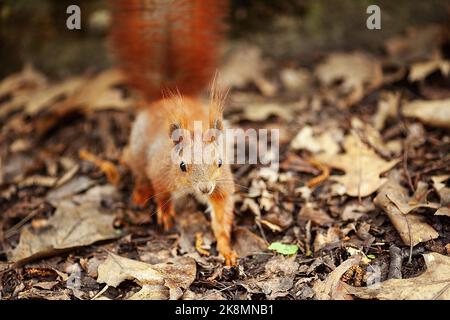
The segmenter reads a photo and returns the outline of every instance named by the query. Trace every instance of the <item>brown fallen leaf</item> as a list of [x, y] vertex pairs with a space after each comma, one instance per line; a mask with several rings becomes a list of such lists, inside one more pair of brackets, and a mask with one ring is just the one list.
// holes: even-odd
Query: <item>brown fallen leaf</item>
[[388, 39], [385, 43], [386, 52], [393, 58], [403, 63], [409, 63], [413, 61], [418, 61], [426, 59], [432, 59], [440, 56], [440, 44], [439, 37], [442, 27], [438, 25], [431, 25], [423, 27], [408, 27], [404, 35], [397, 35]]
[[93, 186], [95, 182], [91, 179], [85, 176], [82, 176], [74, 178], [65, 184], [58, 187], [50, 191], [47, 195], [46, 199], [54, 205], [56, 206], [58, 202], [72, 197], [77, 194]]
[[219, 85], [225, 88], [235, 87], [236, 88], [241, 88], [251, 83], [256, 85], [261, 92], [266, 96], [271, 96], [275, 94], [277, 90], [277, 87], [265, 77], [264, 73], [269, 66], [267, 62], [263, 59], [261, 50], [257, 46], [242, 45], [242, 47], [231, 52], [230, 56], [226, 60], [220, 71]]
[[311, 89], [312, 83], [312, 77], [309, 71], [305, 68], [294, 69], [292, 68], [286, 68], [280, 71], [280, 79], [283, 84], [289, 91], [294, 92], [298, 94], [303, 92], [304, 93]]
[[116, 287], [125, 280], [131, 280], [135, 281], [142, 286], [141, 290], [130, 297], [129, 300], [170, 299], [172, 300], [179, 299], [190, 286], [195, 279], [196, 273], [196, 266], [195, 262], [192, 258], [182, 257], [177, 257], [168, 262], [153, 265], [119, 256], [109, 252], [107, 259], [98, 266], [98, 274], [97, 283], [104, 283], [109, 286]]
[[289, 294], [289, 290], [294, 286], [294, 279], [300, 265], [295, 260], [295, 255], [291, 257], [286, 257], [278, 255], [270, 259], [266, 264], [264, 273], [259, 275], [255, 278], [249, 278], [239, 283], [251, 293], [264, 293], [269, 301], [279, 297], [283, 297]]
[[339, 146], [333, 135], [329, 132], [325, 132], [319, 135], [315, 136], [313, 134], [313, 128], [309, 126], [304, 126], [297, 134], [294, 138], [291, 143], [291, 148], [294, 150], [298, 150], [302, 149], [307, 150], [315, 154], [322, 152], [331, 155], [337, 154], [339, 151]]
[[267, 243], [260, 237], [246, 228], [242, 227], [236, 227], [233, 232], [235, 241], [234, 239], [233, 247], [236, 252], [240, 258], [263, 252], [267, 249]]
[[411, 82], [424, 80], [427, 76], [434, 72], [439, 70], [443, 76], [448, 77], [450, 73], [450, 61], [441, 59], [429, 60], [431, 61], [421, 62], [415, 63], [411, 65], [411, 69], [409, 74], [408, 79]]
[[402, 109], [402, 114], [407, 117], [417, 118], [418, 119], [425, 124], [438, 127], [450, 128], [450, 99], [445, 99], [443, 100], [434, 100], [430, 101], [426, 100], [415, 100], [405, 104]]
[[21, 299], [30, 299], [59, 300], [70, 300], [70, 290], [66, 289], [55, 291], [46, 290], [33, 287], [34, 288], [28, 289], [30, 290], [23, 291], [18, 294], [18, 298]]
[[47, 81], [44, 75], [38, 72], [30, 65], [26, 65], [23, 70], [4, 79], [0, 83], [0, 96], [5, 97], [9, 96], [10, 98], [0, 104], [0, 118], [13, 112], [23, 108], [24, 104], [28, 102], [31, 96], [36, 92], [43, 89], [47, 86]]
[[324, 248], [328, 245], [339, 242], [340, 240], [340, 231], [339, 226], [329, 227], [326, 234], [322, 233], [323, 232], [318, 232], [314, 240], [314, 252], [317, 252]]
[[299, 210], [298, 219], [301, 220], [310, 220], [318, 225], [322, 226], [325, 225], [330, 224], [334, 222], [334, 219], [332, 218], [324, 211], [323, 210], [314, 208], [313, 204], [309, 202], [302, 206], [302, 207], [300, 211]]
[[46, 290], [50, 290], [56, 285], [60, 282], [57, 281], [42, 281], [44, 282], [39, 282], [34, 284], [33, 287], [34, 287]]
[[386, 143], [383, 140], [378, 130], [373, 127], [368, 123], [365, 123], [358, 118], [354, 116], [351, 120], [351, 125], [353, 130], [357, 133], [360, 138], [379, 154], [386, 158], [390, 158], [394, 155], [398, 156], [401, 152], [402, 148], [402, 143], [398, 140], [393, 140]]
[[450, 257], [433, 252], [428, 254], [423, 254], [427, 268], [426, 271], [419, 276], [413, 278], [403, 279], [390, 279], [373, 286], [367, 287], [347, 287], [349, 293], [357, 297], [365, 299], [398, 300], [450, 300]]
[[400, 179], [399, 174], [394, 171], [390, 176], [388, 181], [379, 191], [374, 200], [375, 204], [386, 212], [392, 223], [398, 232], [405, 245], [410, 245], [414, 246], [421, 242], [427, 241], [438, 238], [440, 234], [424, 221], [424, 217], [410, 212], [419, 207], [430, 207], [430, 204], [421, 203], [409, 197], [406, 189], [398, 183]]
[[436, 209], [435, 215], [440, 216], [446, 216], [450, 217], [450, 207], [442, 207], [437, 210]]
[[400, 100], [400, 96], [399, 92], [385, 92], [381, 94], [381, 98], [378, 102], [376, 114], [373, 117], [373, 125], [376, 130], [381, 130], [384, 128], [386, 120], [397, 116], [397, 111]]
[[339, 176], [332, 176], [329, 178], [336, 181], [345, 187], [345, 191], [348, 195], [356, 197], [364, 197], [369, 195], [374, 192], [384, 184], [388, 180], [385, 178], [380, 178], [380, 174], [390, 170], [400, 160], [395, 160], [387, 161], [378, 156], [373, 150], [367, 147], [355, 133], [346, 136], [344, 140], [344, 145], [345, 153], [332, 156], [321, 154], [315, 156], [316, 159], [332, 167], [345, 171], [345, 175]]
[[318, 300], [352, 300], [352, 298], [349, 294], [344, 283], [341, 280], [341, 279], [345, 272], [353, 266], [359, 264], [361, 260], [361, 255], [354, 255], [342, 263], [330, 273], [324, 281], [319, 280], [314, 284], [313, 289], [315, 293], [315, 298]]
[[34, 259], [53, 255], [61, 251], [76, 247], [88, 245], [101, 240], [117, 238], [121, 234], [113, 228], [114, 215], [101, 213], [96, 206], [89, 204], [76, 205], [70, 201], [63, 201], [58, 206], [53, 216], [48, 219], [48, 227], [43, 229], [34, 230], [29, 226], [22, 229], [19, 243], [10, 255], [9, 260], [18, 263], [25, 263]]
[[365, 200], [361, 202], [357, 200], [349, 202], [345, 207], [341, 215], [342, 220], [346, 221], [351, 220], [357, 220], [368, 212], [375, 209], [375, 207], [371, 199], [370, 198], [366, 198]]
[[316, 67], [315, 73], [321, 83], [328, 87], [333, 86], [336, 82], [341, 81], [338, 88], [338, 94], [346, 96], [347, 104], [349, 106], [361, 100], [365, 95], [381, 85], [383, 77], [381, 65], [377, 60], [359, 52], [352, 53], [338, 53], [332, 54], [321, 64]]
[[447, 187], [445, 182], [450, 179], [450, 175], [438, 175], [440, 176], [435, 176], [431, 177], [433, 184], [433, 186], [440, 198], [442, 206], [443, 205], [449, 205], [450, 203], [450, 187]]
[[110, 161], [105, 160], [101, 159], [97, 156], [85, 150], [80, 150], [79, 153], [79, 157], [83, 160], [89, 161], [95, 164], [106, 176], [109, 182], [113, 185], [117, 187], [119, 185], [120, 181], [120, 175], [118, 170], [115, 164]]
[[256, 104], [252, 104], [246, 105], [244, 109], [243, 108], [244, 113], [241, 117], [244, 119], [257, 122], [267, 120], [271, 115], [277, 116], [282, 119], [287, 120], [291, 119], [293, 114], [293, 110], [287, 105], [283, 105], [272, 103], [260, 103]]
[[117, 85], [126, 82], [123, 73], [117, 69], [110, 69], [102, 72], [92, 78], [87, 80], [76, 95], [72, 95], [68, 101], [67, 104], [75, 106], [82, 106], [84, 112], [89, 112], [107, 110], [126, 110], [132, 106], [132, 99], [123, 95], [121, 91], [116, 88]]
[[203, 247], [211, 245], [214, 239], [210, 226], [210, 223], [203, 213], [196, 208], [194, 201], [190, 201], [186, 203], [180, 200], [178, 204], [182, 210], [178, 210], [177, 219], [175, 219], [175, 227], [180, 235], [178, 242], [181, 253], [198, 254], [195, 246], [196, 234], [201, 233], [202, 237]]
[[119, 198], [118, 190], [113, 186], [109, 184], [104, 185], [98, 185], [91, 188], [85, 192], [81, 194], [79, 194], [72, 196], [71, 200], [76, 203], [81, 204], [89, 203], [97, 207], [101, 207], [102, 202], [111, 203]]
[[222, 294], [219, 290], [214, 289], [210, 289], [203, 293], [196, 293], [190, 290], [187, 290], [184, 294], [181, 299], [184, 300], [227, 300]]
[[[48, 86], [44, 89], [39, 90], [32, 96], [30, 96], [29, 100], [25, 106], [25, 113], [30, 116], [34, 116], [42, 112], [46, 112], [53, 108], [60, 107], [60, 105], [64, 100], [59, 99], [66, 99], [71, 96], [78, 92], [78, 91], [86, 81], [85, 77], [77, 77], [69, 78], [63, 81], [53, 85]], [[61, 110], [57, 111], [61, 113]]]

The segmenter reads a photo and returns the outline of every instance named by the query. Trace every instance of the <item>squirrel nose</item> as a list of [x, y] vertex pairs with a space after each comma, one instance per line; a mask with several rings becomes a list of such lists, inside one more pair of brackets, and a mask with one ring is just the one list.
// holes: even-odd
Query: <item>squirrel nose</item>
[[213, 188], [213, 187], [211, 183], [199, 183], [198, 186], [199, 191], [204, 194], [210, 194], [212, 192]]

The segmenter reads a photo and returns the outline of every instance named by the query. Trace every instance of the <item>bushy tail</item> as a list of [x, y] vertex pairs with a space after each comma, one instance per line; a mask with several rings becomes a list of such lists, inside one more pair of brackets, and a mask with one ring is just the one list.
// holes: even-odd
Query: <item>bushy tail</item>
[[223, 20], [228, 8], [225, 0], [110, 0], [113, 10], [111, 37], [114, 50], [121, 66], [125, 72], [131, 85], [138, 90], [149, 100], [161, 99], [163, 90], [178, 91], [182, 94], [189, 95], [197, 94], [206, 87], [214, 75], [218, 61], [219, 41], [223, 33], [225, 24]]

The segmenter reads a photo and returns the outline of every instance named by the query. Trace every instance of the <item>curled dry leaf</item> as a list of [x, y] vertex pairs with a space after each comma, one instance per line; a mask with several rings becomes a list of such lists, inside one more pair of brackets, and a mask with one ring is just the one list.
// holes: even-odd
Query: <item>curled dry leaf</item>
[[265, 241], [260, 237], [246, 228], [242, 227], [236, 227], [233, 232], [234, 236], [234, 242], [233, 247], [240, 258], [255, 254], [261, 253], [267, 249], [267, 245]]
[[378, 101], [377, 110], [376, 114], [373, 117], [373, 124], [375, 129], [380, 130], [384, 128], [386, 120], [389, 118], [397, 116], [397, 111], [400, 99], [400, 94], [397, 92], [384, 92], [381, 96], [380, 100]]
[[97, 207], [90, 204], [77, 205], [69, 201], [63, 201], [58, 206], [53, 216], [48, 221], [48, 227], [43, 229], [33, 230], [30, 226], [22, 229], [18, 246], [14, 249], [9, 260], [19, 263], [29, 261], [36, 258], [53, 255], [61, 251], [81, 246], [89, 245], [98, 241], [116, 238], [120, 235], [113, 227], [114, 216], [110, 214], [101, 213]]
[[395, 160], [387, 161], [378, 156], [375, 152], [366, 146], [356, 134], [349, 134], [344, 140], [344, 145], [345, 153], [332, 156], [325, 154], [316, 155], [316, 159], [332, 167], [345, 171], [345, 175], [339, 176], [333, 176], [329, 177], [344, 186], [347, 194], [356, 197], [364, 197], [369, 195], [374, 192], [386, 182], [387, 178], [379, 178], [381, 174], [391, 169], [399, 160]]
[[429, 75], [434, 72], [439, 70], [443, 76], [447, 77], [450, 73], [450, 61], [441, 59], [437, 59], [428, 61], [416, 63], [412, 64], [408, 79], [411, 82], [423, 80]]
[[360, 298], [367, 299], [398, 300], [450, 300], [450, 257], [435, 253], [423, 254], [427, 268], [426, 271], [417, 277], [406, 279], [390, 279], [373, 286], [367, 287], [347, 287], [349, 293]]
[[433, 182], [433, 186], [440, 198], [440, 202], [442, 207], [438, 209], [435, 213], [435, 215], [443, 215], [450, 216], [450, 188], [446, 186], [446, 182], [449, 178], [450, 180], [450, 175], [441, 175], [439, 176], [435, 176], [431, 178]]
[[287, 121], [292, 119], [293, 112], [293, 108], [287, 105], [281, 105], [273, 103], [267, 103], [263, 104], [252, 104], [248, 105], [243, 109], [244, 113], [242, 117], [248, 120], [257, 122], [266, 120], [273, 115], [278, 117]]
[[110, 109], [121, 110], [126, 110], [131, 107], [132, 102], [131, 98], [126, 98], [121, 91], [114, 87], [124, 82], [124, 77], [121, 71], [117, 69], [110, 69], [102, 72], [86, 82], [81, 88], [79, 93], [71, 97], [70, 105], [78, 105], [84, 107], [84, 111], [98, 111]]
[[264, 74], [269, 65], [262, 57], [262, 52], [258, 47], [254, 46], [245, 45], [238, 50], [232, 51], [226, 62], [222, 67], [220, 72], [219, 85], [228, 88], [232, 87], [241, 88], [249, 84], [253, 84], [257, 86], [260, 91], [266, 96], [272, 96], [277, 90], [276, 86], [265, 78]]
[[413, 198], [408, 197], [407, 190], [399, 184], [399, 175], [394, 173], [389, 177], [389, 181], [379, 190], [378, 195], [374, 198], [374, 203], [385, 211], [394, 226], [399, 233], [401, 238], [406, 245], [412, 245], [414, 246], [419, 243], [435, 239], [439, 236], [438, 232], [425, 222], [424, 221], [424, 217], [410, 212], [419, 207], [431, 207], [427, 204], [418, 202]]
[[50, 191], [47, 195], [47, 200], [53, 204], [53, 205], [57, 206], [58, 202], [68, 198], [70, 198], [76, 194], [81, 192], [89, 188], [95, 184], [93, 180], [85, 176], [81, 176], [73, 179], [61, 186]]
[[310, 73], [307, 69], [303, 68], [295, 69], [289, 68], [285, 68], [280, 73], [280, 77], [281, 81], [286, 88], [290, 91], [298, 93], [301, 92], [305, 92], [310, 89], [312, 82], [312, 77]]
[[365, 200], [361, 202], [357, 200], [349, 202], [345, 207], [343, 211], [341, 216], [342, 220], [346, 221], [351, 220], [357, 220], [363, 216], [368, 212], [375, 209], [375, 207], [373, 204], [372, 200], [370, 198], [366, 198]]
[[21, 299], [25, 299], [30, 300], [34, 299], [49, 300], [69, 300], [71, 299], [70, 295], [70, 291], [67, 289], [56, 291], [51, 291], [34, 287], [28, 290], [24, 291], [23, 291], [18, 294], [18, 298]]
[[294, 138], [291, 143], [291, 148], [294, 150], [298, 150], [302, 149], [307, 150], [315, 154], [323, 152], [328, 155], [333, 155], [339, 153], [339, 146], [331, 133], [325, 132], [317, 136], [313, 136], [313, 128], [309, 126], [305, 126], [300, 130]]
[[113, 185], [117, 187], [119, 185], [120, 181], [120, 175], [116, 166], [110, 161], [105, 160], [101, 159], [97, 156], [85, 150], [80, 150], [79, 153], [80, 158], [83, 160], [89, 161], [95, 164], [106, 176], [109, 182]]
[[106, 284], [109, 286], [116, 287], [125, 280], [131, 280], [135, 281], [142, 286], [141, 290], [130, 297], [131, 300], [171, 299], [172, 300], [179, 299], [192, 283], [195, 279], [196, 273], [196, 266], [195, 262], [192, 258], [182, 257], [177, 257], [168, 262], [153, 265], [119, 256], [109, 252], [107, 259], [98, 266], [98, 275], [97, 282]]
[[332, 54], [321, 64], [316, 68], [315, 72], [321, 83], [329, 87], [333, 85], [338, 81], [342, 81], [339, 86], [339, 94], [346, 95], [347, 104], [351, 105], [359, 101], [368, 93], [382, 84], [382, 70], [381, 65], [377, 60], [359, 52], [352, 53], [340, 53]]
[[417, 118], [418, 119], [425, 124], [438, 127], [450, 128], [450, 99], [445, 99], [443, 100], [435, 100], [431, 101], [423, 100], [418, 100], [412, 101], [408, 103], [403, 106], [402, 111], [403, 115], [407, 117]]
[[[44, 90], [40, 90], [37, 94], [31, 97], [25, 107], [26, 114], [35, 115], [43, 111], [57, 115], [63, 115], [77, 108], [83, 111], [92, 111], [108, 109], [124, 109], [131, 106], [131, 100], [123, 98], [121, 92], [115, 86], [123, 82], [123, 75], [117, 69], [111, 69], [103, 72], [93, 77], [86, 79], [86, 77], [78, 77], [70, 78], [60, 83], [49, 86]], [[63, 96], [64, 100], [59, 101]]]
[[440, 47], [439, 35], [441, 31], [441, 26], [437, 25], [429, 25], [429, 26], [417, 28], [411, 27], [407, 29], [404, 35], [400, 35], [389, 38], [385, 43], [385, 48], [388, 54], [393, 58], [404, 63], [410, 63], [408, 62], [428, 59], [432, 59], [440, 56], [440, 52], [439, 45]]
[[299, 265], [295, 260], [295, 256], [287, 257], [277, 255], [269, 260], [266, 264], [264, 273], [255, 278], [249, 278], [239, 283], [251, 293], [264, 293], [268, 299], [273, 299], [285, 296], [289, 294], [289, 290], [293, 287], [295, 275], [298, 271]]
[[301, 220], [310, 220], [316, 224], [321, 226], [324, 225], [330, 224], [334, 222], [334, 219], [332, 218], [325, 212], [321, 209], [318, 209], [314, 208], [313, 204], [309, 202], [302, 206], [302, 207], [300, 211], [299, 210], [298, 219]]
[[361, 260], [361, 255], [354, 255], [342, 263], [330, 273], [324, 281], [319, 280], [314, 284], [313, 289], [315, 293], [315, 298], [318, 300], [352, 300], [352, 298], [347, 292], [345, 284], [340, 280], [344, 273], [353, 266], [359, 264]]
[[324, 248], [328, 245], [339, 242], [340, 240], [340, 231], [339, 226], [329, 227], [326, 234], [322, 233], [323, 232], [318, 232], [314, 240], [314, 252], [318, 252]]
[[31, 95], [47, 86], [47, 81], [45, 76], [35, 70], [31, 65], [26, 65], [23, 70], [4, 79], [0, 83], [0, 96], [5, 97], [9, 96], [10, 98], [0, 104], [0, 118], [23, 107], [23, 105], [29, 101]]
[[353, 117], [351, 120], [351, 126], [359, 136], [365, 142], [373, 149], [382, 156], [386, 158], [390, 158], [392, 154], [398, 155], [400, 154], [402, 147], [400, 140], [396, 141], [394, 140], [387, 143], [384, 142], [378, 130], [377, 130], [369, 124], [362, 122], [359, 118]]

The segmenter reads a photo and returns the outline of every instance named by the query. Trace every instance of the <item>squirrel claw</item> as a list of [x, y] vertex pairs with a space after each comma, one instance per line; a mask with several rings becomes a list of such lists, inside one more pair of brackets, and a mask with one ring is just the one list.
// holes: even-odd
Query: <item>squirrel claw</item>
[[226, 266], [236, 266], [237, 264], [238, 255], [233, 251], [230, 252], [223, 255], [225, 259]]

